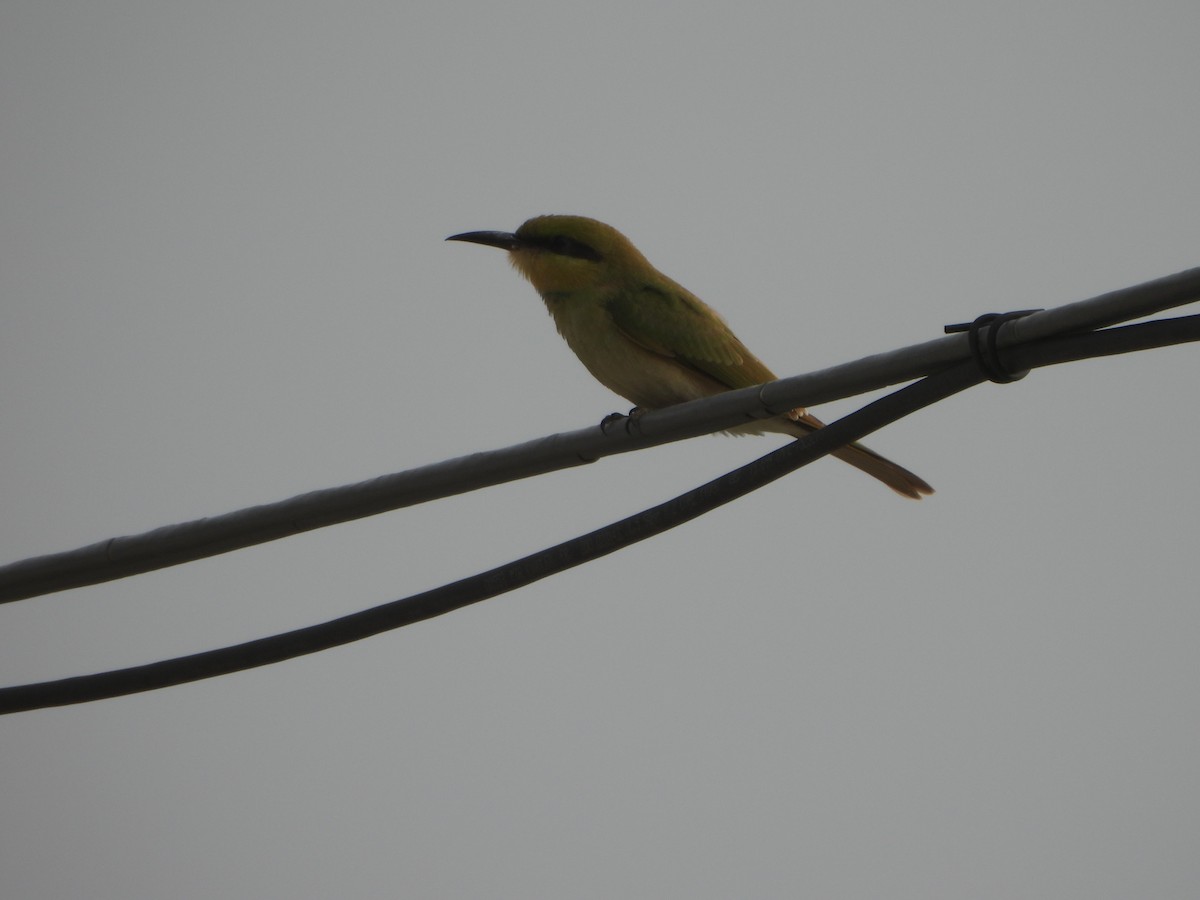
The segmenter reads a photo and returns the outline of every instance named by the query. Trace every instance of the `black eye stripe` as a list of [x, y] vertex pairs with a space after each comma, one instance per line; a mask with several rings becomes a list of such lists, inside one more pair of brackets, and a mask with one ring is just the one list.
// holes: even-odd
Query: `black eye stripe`
[[599, 261], [603, 258], [594, 248], [582, 242], [563, 235], [553, 235], [544, 237], [524, 238], [522, 242], [555, 254], [594, 261]]

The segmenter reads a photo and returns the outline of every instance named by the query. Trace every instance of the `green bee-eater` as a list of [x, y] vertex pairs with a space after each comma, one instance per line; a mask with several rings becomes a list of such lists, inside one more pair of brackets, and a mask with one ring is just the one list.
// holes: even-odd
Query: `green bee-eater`
[[[530, 281], [545, 302], [561, 334], [594, 378], [641, 409], [650, 410], [776, 380], [776, 376], [735, 336], [718, 314], [694, 295], [653, 267], [628, 239], [611, 226], [586, 217], [547, 214], [526, 221], [515, 233], [484, 231], [452, 235], [448, 240], [466, 241], [506, 249], [515, 268]], [[855, 442], [835, 451], [833, 455], [869, 474], [905, 496], [918, 499], [934, 491], [923, 479]], [[757, 420], [730, 430], [740, 434], [782, 433], [800, 437], [824, 425], [801, 407], [777, 418]]]

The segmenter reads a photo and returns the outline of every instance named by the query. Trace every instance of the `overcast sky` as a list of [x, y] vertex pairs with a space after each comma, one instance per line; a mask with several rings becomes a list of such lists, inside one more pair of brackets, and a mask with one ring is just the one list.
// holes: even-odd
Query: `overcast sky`
[[[782, 376], [921, 341], [982, 312], [1058, 305], [1200, 265], [1200, 4], [1180, 2], [939, 3], [127, 2], [3, 0], [0, 32], [0, 562], [12, 561], [589, 425], [629, 405], [593, 381], [557, 336], [540, 300], [493, 249], [442, 241], [456, 231], [512, 228], [540, 212], [591, 214], [622, 229], [655, 264], [721, 311], [742, 339]], [[891, 426], [867, 443], [931, 481], [938, 494], [914, 504], [839, 462], [825, 461], [652, 541], [484, 604], [334, 651], [189, 686], [0, 719], [0, 894], [25, 900], [245, 897], [584, 898], [1194, 898], [1200, 891], [1200, 605], [1196, 583], [1200, 352], [1192, 345], [1041, 370], [1014, 386], [984, 385]], [[18, 684], [144, 663], [313, 624], [471, 574], [650, 506], [779, 446], [782, 438], [703, 438], [344, 525], [168, 570], [0, 607], [0, 684]], [[817, 409], [828, 420], [862, 400]]]

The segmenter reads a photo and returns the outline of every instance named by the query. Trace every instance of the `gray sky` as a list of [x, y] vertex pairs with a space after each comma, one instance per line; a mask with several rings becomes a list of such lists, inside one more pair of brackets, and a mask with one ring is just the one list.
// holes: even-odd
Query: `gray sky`
[[[0, 9], [0, 545], [6, 562], [587, 425], [627, 405], [590, 379], [498, 251], [441, 241], [455, 231], [511, 228], [539, 212], [590, 214], [622, 228], [656, 264], [723, 312], [743, 340], [782, 375], [798, 373], [930, 338], [980, 312], [1061, 304], [1200, 265], [1199, 7], [1193, 2], [1109, 3], [196, 3], [6, 1]], [[1193, 898], [1200, 889], [1200, 696], [1195, 388], [1200, 356], [1189, 346], [1039, 371], [1013, 387], [983, 386], [894, 425], [868, 442], [938, 488], [932, 500], [910, 503], [830, 460], [648, 543], [471, 609], [317, 656], [157, 693], [0, 719], [0, 890], [8, 898], [439, 897]], [[327, 620], [481, 570], [629, 514], [773, 449], [780, 440], [704, 438], [358, 522], [158, 573], [0, 607], [0, 684], [22, 683], [137, 664]]]

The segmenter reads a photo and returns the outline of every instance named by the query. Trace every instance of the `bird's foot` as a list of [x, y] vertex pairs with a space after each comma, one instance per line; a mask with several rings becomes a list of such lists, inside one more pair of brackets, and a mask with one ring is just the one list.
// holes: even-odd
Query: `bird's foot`
[[626, 418], [623, 414], [613, 412], [603, 418], [600, 424], [600, 428], [603, 433], [607, 434], [616, 423]]
[[639, 407], [634, 407], [629, 412], [627, 416], [617, 413], [612, 413], [604, 417], [600, 424], [601, 431], [606, 434], [611, 432], [618, 422], [624, 422], [626, 433], [631, 432], [631, 426], [647, 411]]

